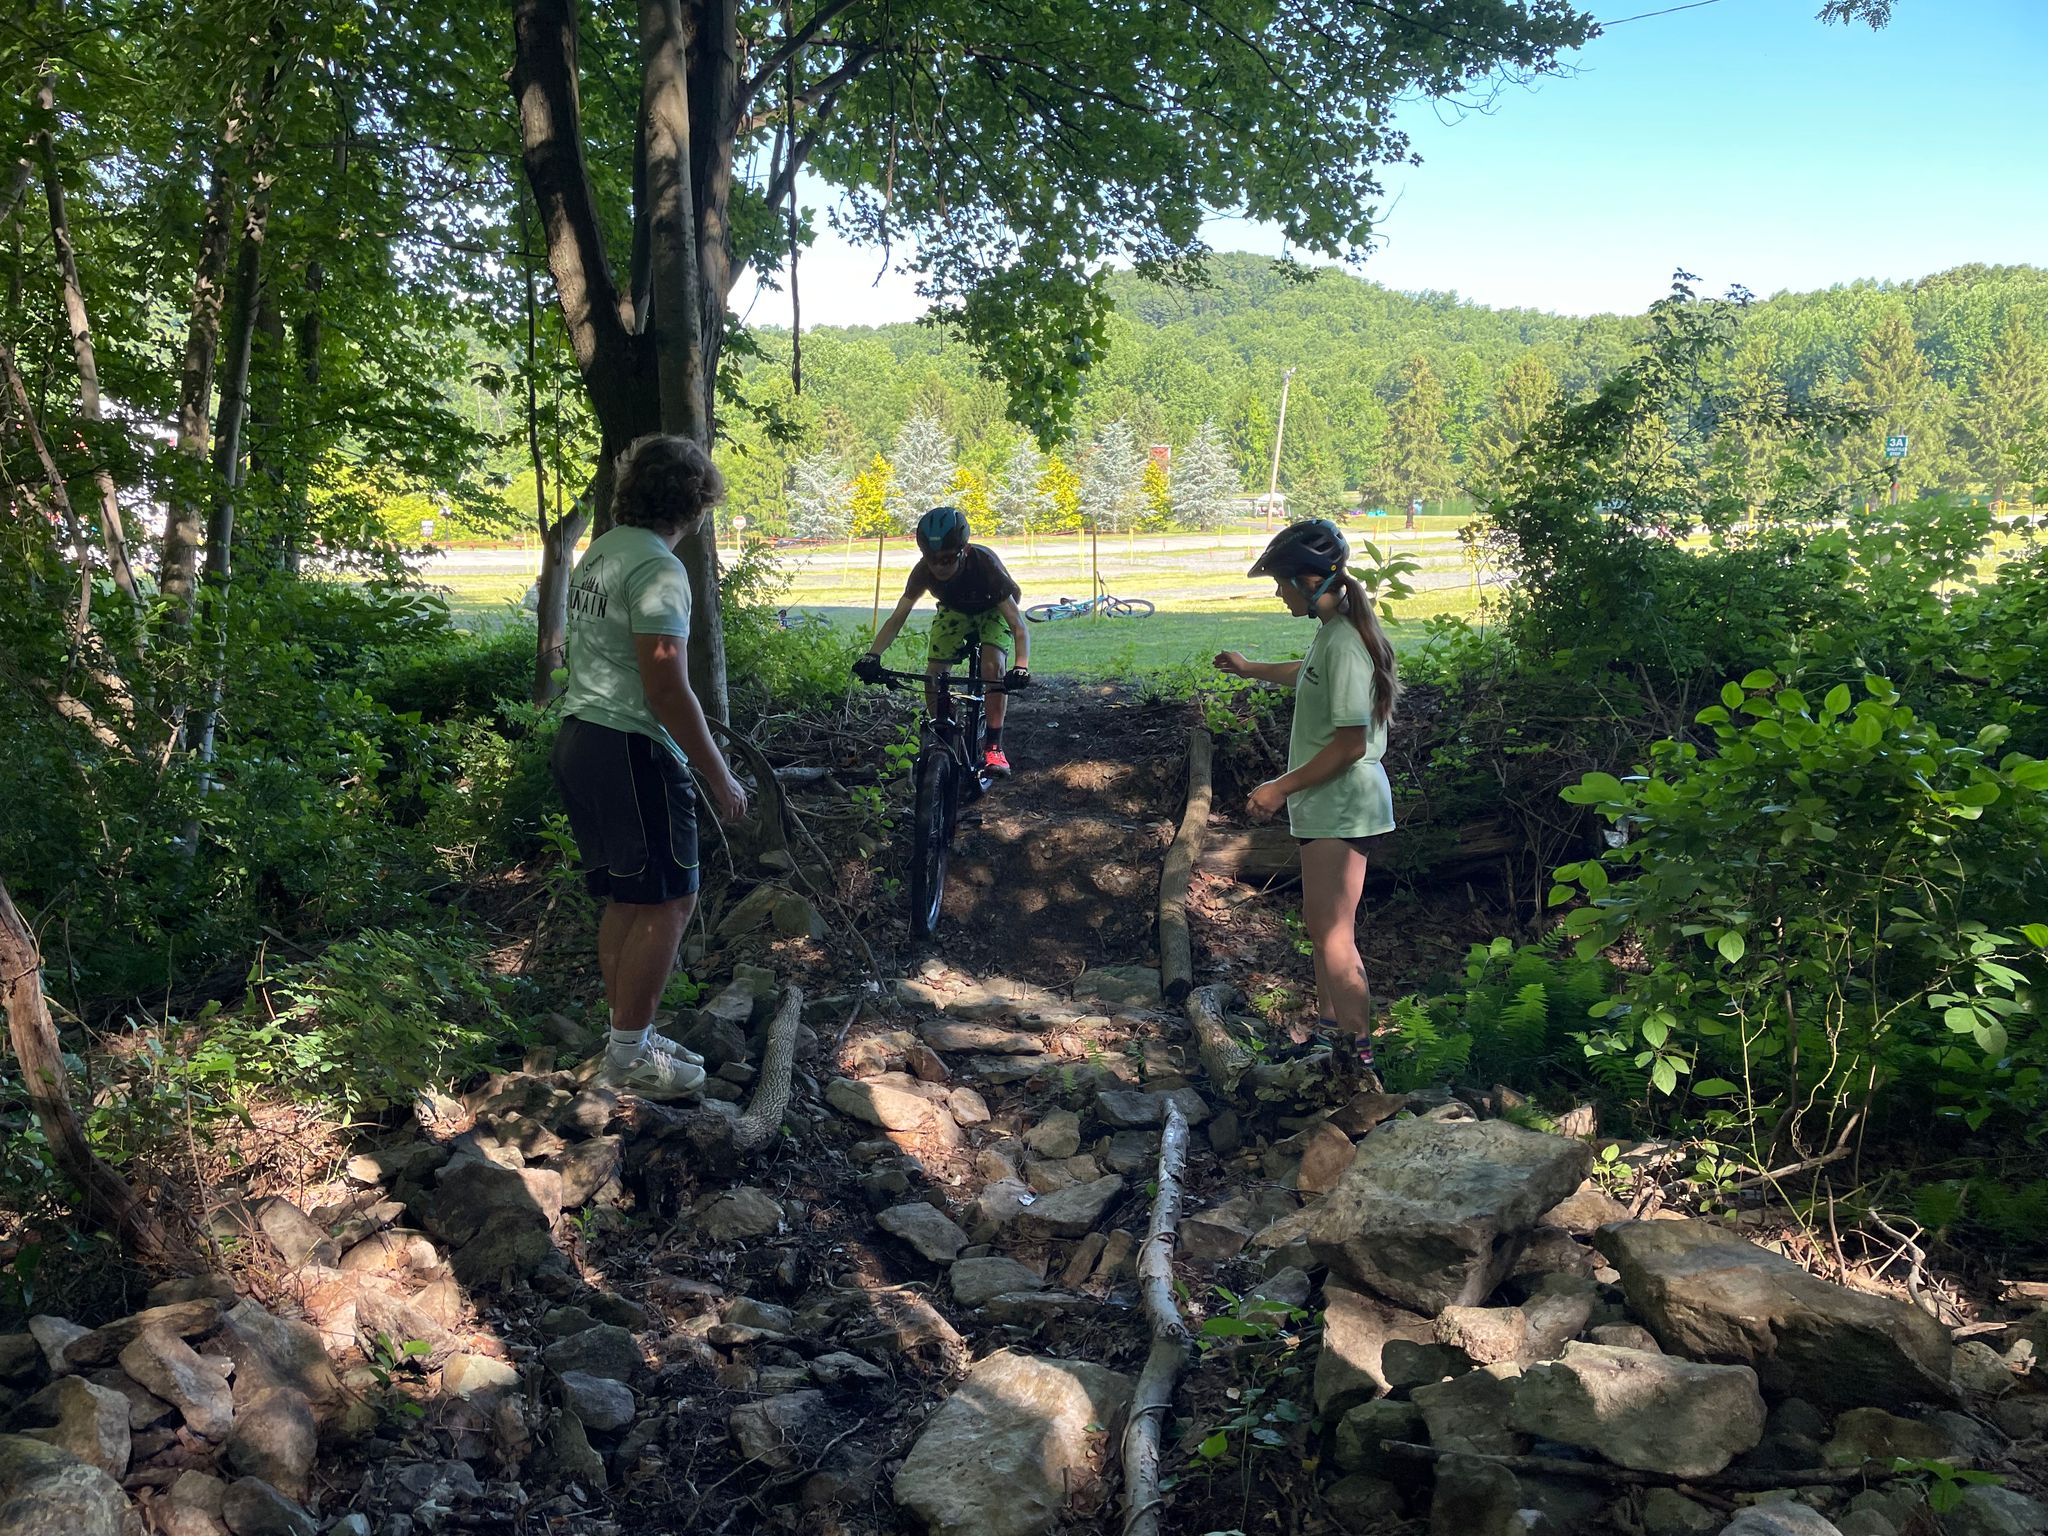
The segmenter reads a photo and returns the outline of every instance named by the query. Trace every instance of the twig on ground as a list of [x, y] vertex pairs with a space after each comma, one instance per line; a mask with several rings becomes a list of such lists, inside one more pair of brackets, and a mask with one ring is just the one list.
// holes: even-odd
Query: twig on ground
[[1122, 1442], [1125, 1494], [1124, 1536], [1160, 1536], [1162, 1499], [1159, 1487], [1159, 1459], [1164, 1421], [1192, 1344], [1174, 1301], [1171, 1261], [1177, 1236], [1182, 1198], [1181, 1177], [1187, 1151], [1188, 1125], [1178, 1103], [1168, 1100], [1156, 1175], [1157, 1189], [1151, 1219], [1138, 1259], [1143, 1307], [1151, 1328], [1152, 1345], [1138, 1382]]

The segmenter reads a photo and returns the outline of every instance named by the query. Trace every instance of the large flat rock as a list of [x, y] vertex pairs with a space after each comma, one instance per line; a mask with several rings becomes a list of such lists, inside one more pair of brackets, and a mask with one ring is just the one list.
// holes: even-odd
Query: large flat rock
[[1762, 1441], [1767, 1415], [1754, 1372], [1747, 1367], [1701, 1364], [1666, 1355], [1592, 1344], [1567, 1344], [1561, 1359], [1535, 1365], [1523, 1374], [1508, 1416], [1513, 1427], [1541, 1438], [1587, 1449], [1620, 1466], [1690, 1478], [1710, 1477]]
[[1831, 1285], [1786, 1258], [1703, 1221], [1625, 1222], [1600, 1229], [1594, 1243], [1619, 1273], [1631, 1311], [1643, 1320], [1666, 1351], [1702, 1360], [1751, 1365], [1772, 1396], [1796, 1395], [1827, 1409], [1952, 1400], [1953, 1347], [1945, 1329], [1910, 1303]]
[[1511, 1271], [1524, 1241], [1542, 1214], [1580, 1186], [1591, 1163], [1591, 1150], [1583, 1143], [1523, 1129], [1506, 1122], [1448, 1123], [1418, 1119], [1389, 1123], [1365, 1138], [1335, 1187], [1320, 1202], [1307, 1234], [1315, 1256], [1341, 1278], [1407, 1308], [1433, 1315], [1448, 1306], [1481, 1304]]
[[982, 1360], [927, 1423], [894, 1479], [896, 1503], [916, 1513], [935, 1536], [1042, 1536], [1053, 1529], [1075, 1495], [1092, 1492], [1099, 1483], [1098, 1459], [1106, 1453], [1106, 1427], [1118, 1423], [1132, 1396], [1131, 1378], [1090, 1363], [1003, 1353]]

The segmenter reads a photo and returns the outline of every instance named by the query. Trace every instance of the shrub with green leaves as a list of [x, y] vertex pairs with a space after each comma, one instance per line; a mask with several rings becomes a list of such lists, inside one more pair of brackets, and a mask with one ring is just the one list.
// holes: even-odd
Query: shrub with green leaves
[[408, 1102], [424, 1088], [446, 1086], [487, 1067], [499, 1051], [520, 1038], [504, 1003], [510, 984], [485, 970], [482, 942], [464, 933], [367, 929], [332, 946], [317, 959], [251, 978], [254, 991], [285, 1003], [273, 1014], [260, 1014], [254, 1000], [236, 1016], [221, 1018], [209, 1032], [209, 1045], [232, 1054], [244, 1079], [288, 1087], [297, 1096], [325, 1099], [352, 1116]]
[[1835, 685], [1817, 703], [1766, 669], [1725, 686], [1720, 703], [1699, 712], [1714, 752], [1685, 739], [1657, 742], [1646, 770], [1626, 779], [1594, 772], [1565, 794], [1631, 833], [1624, 847], [1557, 870], [1552, 904], [1586, 898], [1564, 921], [1583, 956], [1633, 938], [1648, 956], [1586, 1034], [1588, 1055], [1628, 1062], [1661, 1094], [1709, 1102], [1707, 1125], [1760, 1160], [1787, 1150], [1804, 1156], [1833, 1145], [1859, 1121], [1932, 1113], [1975, 1130], [1993, 1123], [2038, 1140], [2048, 1105], [2048, 1031], [2038, 1011], [2048, 937], [2048, 762], [2001, 750], [2007, 729], [1995, 724], [1960, 742], [1917, 716], [1885, 677]]

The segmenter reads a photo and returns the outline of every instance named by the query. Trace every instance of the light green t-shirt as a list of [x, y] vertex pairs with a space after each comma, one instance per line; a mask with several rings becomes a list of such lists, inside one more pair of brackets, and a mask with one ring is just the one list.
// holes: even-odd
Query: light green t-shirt
[[1387, 743], [1387, 726], [1374, 723], [1372, 709], [1375, 669], [1361, 638], [1348, 620], [1340, 617], [1321, 623], [1304, 657], [1296, 687], [1288, 757], [1289, 772], [1315, 757], [1341, 727], [1366, 726], [1366, 755], [1334, 779], [1287, 797], [1290, 832], [1299, 839], [1367, 837], [1391, 831], [1395, 827], [1390, 786], [1381, 762]]
[[635, 635], [688, 636], [692, 606], [686, 570], [666, 542], [644, 528], [619, 525], [593, 540], [571, 575], [568, 597], [567, 654], [569, 677], [564, 696], [564, 713], [586, 721], [650, 737], [684, 758], [684, 754], [646, 702], [634, 640]]

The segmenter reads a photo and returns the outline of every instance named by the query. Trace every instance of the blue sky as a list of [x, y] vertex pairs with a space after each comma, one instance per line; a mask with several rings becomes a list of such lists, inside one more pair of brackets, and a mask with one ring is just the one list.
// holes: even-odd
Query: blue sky
[[[1697, 273], [1715, 291], [1740, 281], [1762, 296], [1867, 278], [1910, 279], [1962, 263], [2048, 262], [2048, 119], [2038, 88], [2048, 57], [2048, 0], [1900, 0], [1885, 31], [1818, 24], [1818, 0], [1716, 0], [1710, 5], [1618, 25], [1574, 57], [1567, 75], [1503, 91], [1485, 113], [1418, 101], [1399, 114], [1424, 163], [1387, 172], [1380, 247], [1362, 274], [1396, 289], [1448, 289], [1475, 301], [1576, 313], [1638, 312], [1664, 291], [1675, 266]], [[875, 284], [879, 254], [849, 249], [826, 235], [801, 268], [805, 324], [877, 323], [914, 317], [923, 308], [907, 279], [892, 274]], [[1214, 249], [1280, 253], [1278, 232], [1240, 219], [1217, 219], [1206, 230]], [[1669, 0], [1610, 0], [1594, 8], [1605, 20], [1661, 8]], [[788, 324], [786, 299], [765, 293], [752, 303], [755, 322]]]

